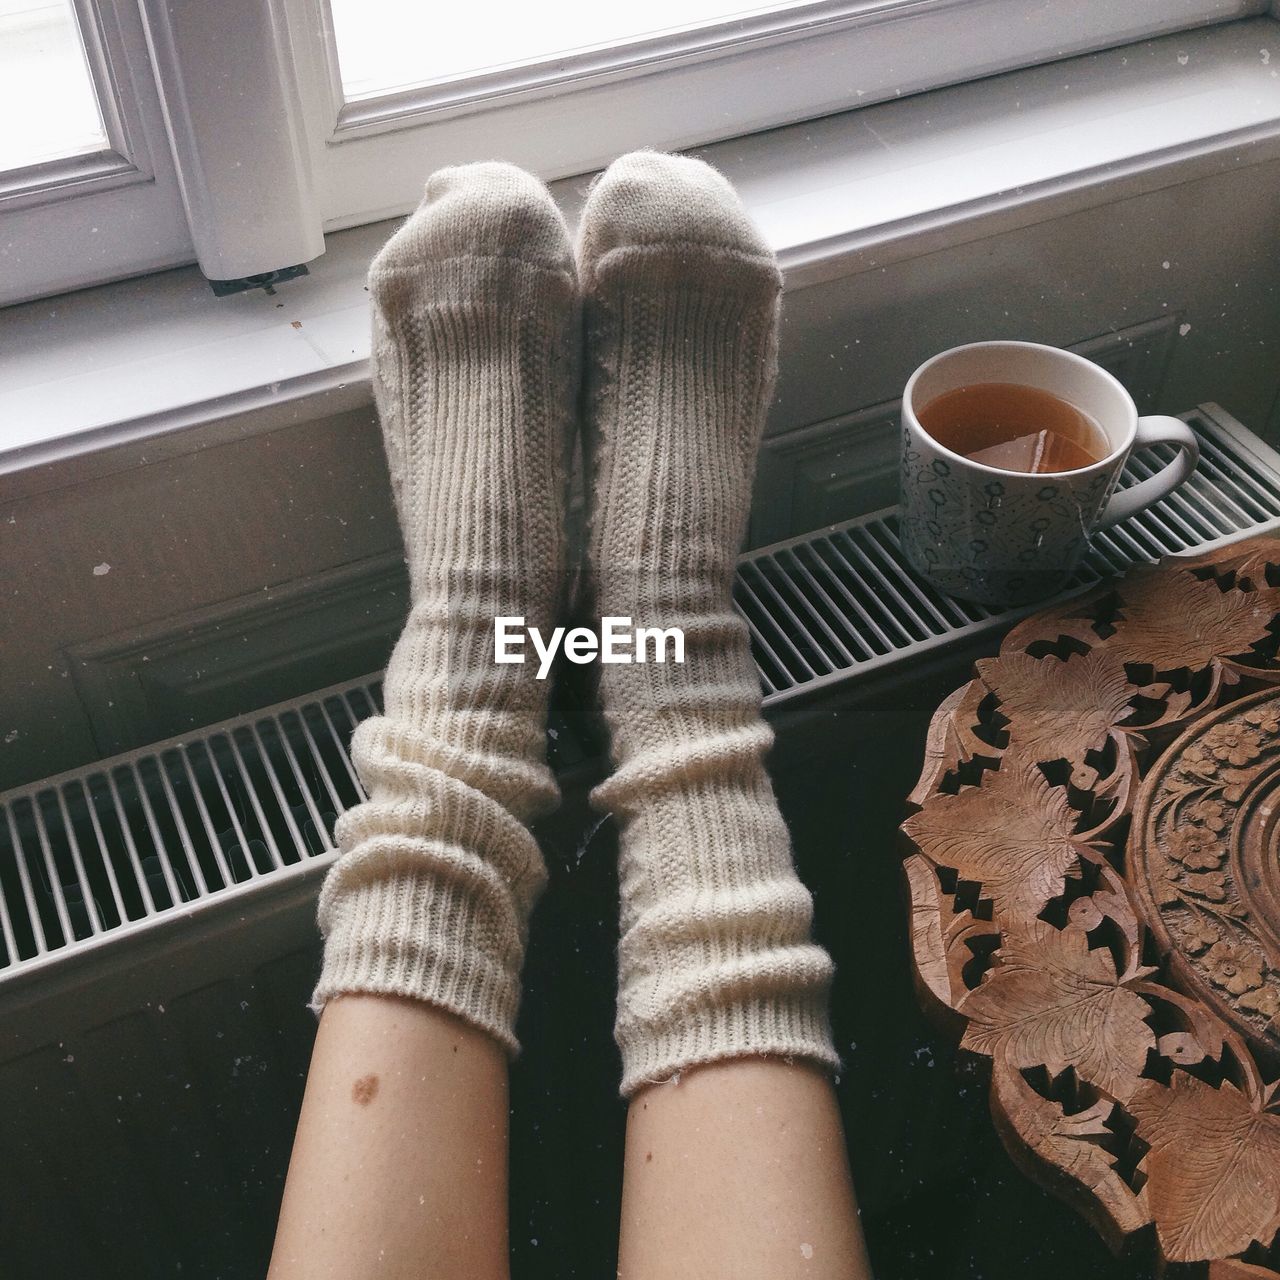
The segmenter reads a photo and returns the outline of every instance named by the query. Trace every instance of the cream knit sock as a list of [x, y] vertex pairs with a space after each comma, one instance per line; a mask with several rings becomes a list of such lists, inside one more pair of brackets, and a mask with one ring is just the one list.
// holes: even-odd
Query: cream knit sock
[[632, 617], [635, 626], [684, 629], [685, 663], [601, 666], [599, 690], [617, 772], [592, 797], [620, 818], [621, 941], [616, 1036], [623, 1055], [623, 1095], [698, 1063], [746, 1055], [781, 1055], [837, 1065], [826, 1013], [832, 962], [810, 939], [811, 898], [793, 870], [789, 838], [761, 760], [773, 737], [760, 715], [760, 689], [745, 625], [731, 605], [731, 583], [746, 521], [756, 453], [774, 375], [780, 278], [775, 262], [726, 180], [702, 162], [646, 152], [616, 160], [594, 187], [583, 215], [579, 249], [589, 352], [587, 437], [595, 474], [590, 549], [596, 614]]
[[374, 318], [374, 385], [411, 578], [411, 612], [386, 670], [385, 713], [358, 726], [352, 755], [370, 798], [342, 815], [336, 833], [342, 854], [324, 884], [318, 914], [327, 945], [313, 1007], [342, 992], [381, 992], [424, 999], [488, 1031], [515, 1052], [514, 1026], [528, 916], [545, 880], [544, 860], [525, 823], [559, 798], [545, 759], [546, 682], [535, 680], [536, 664], [495, 665], [494, 617], [519, 614], [545, 631], [556, 613], [563, 583], [565, 453], [577, 387], [578, 320], [576, 283], [567, 229], [544, 187], [511, 165], [479, 164], [439, 171], [428, 182], [425, 202], [375, 259], [369, 276]]

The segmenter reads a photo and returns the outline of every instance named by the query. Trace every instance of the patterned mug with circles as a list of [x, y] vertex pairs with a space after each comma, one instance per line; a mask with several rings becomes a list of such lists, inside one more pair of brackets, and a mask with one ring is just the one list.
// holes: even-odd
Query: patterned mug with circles
[[[944, 593], [988, 605], [1009, 606], [1032, 602], [1061, 590], [1078, 567], [1093, 534], [1143, 510], [1187, 479], [1194, 470], [1200, 454], [1195, 436], [1182, 420], [1166, 416], [1139, 416], [1132, 398], [1116, 378], [1093, 362], [1063, 349], [1028, 342], [988, 341], [955, 347], [929, 358], [910, 376], [902, 400], [902, 425], [900, 538], [908, 562], [930, 583]], [[1089, 415], [1105, 435], [1110, 452], [1090, 465], [1063, 472], [1010, 471], [973, 460], [936, 442], [919, 423], [918, 410], [946, 392], [985, 383], [1015, 384], [1047, 392]], [[1145, 480], [1117, 492], [1117, 483], [1132, 451], [1162, 444], [1177, 446], [1174, 457]]]

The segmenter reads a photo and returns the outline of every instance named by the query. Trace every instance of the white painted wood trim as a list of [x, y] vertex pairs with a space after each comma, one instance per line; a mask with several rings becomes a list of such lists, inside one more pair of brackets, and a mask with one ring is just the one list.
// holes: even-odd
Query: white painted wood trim
[[326, 0], [274, 0], [287, 8], [298, 57], [299, 90], [306, 107], [316, 185], [327, 230], [408, 212], [421, 198], [418, 157], [429, 153], [436, 166], [484, 156], [511, 160], [550, 180], [603, 168], [612, 157], [634, 148], [684, 149], [1189, 28], [1264, 13], [1266, 0], [1176, 0], [1118, 5], [1112, 0], [1074, 0], [1070, 5], [1024, 0], [827, 0], [439, 83], [350, 104], [343, 101]]
[[129, 0], [75, 0], [76, 17], [83, 35], [89, 69], [97, 91], [108, 138], [108, 148], [96, 154], [57, 161], [0, 174], [0, 307], [33, 297], [191, 261], [193, 249], [180, 198], [137, 5]]
[[324, 252], [324, 244], [303, 140], [286, 33], [281, 29], [272, 6], [253, 0], [140, 0], [150, 50], [199, 267], [210, 279], [237, 279], [307, 262]]
[[[1258, 55], [1280, 32], [1273, 19], [1256, 19], [1032, 69], [712, 147], [703, 153], [732, 179], [778, 252], [792, 290], [1214, 173], [1280, 158], [1280, 81]], [[367, 403], [368, 314], [364, 278], [369, 258], [391, 230], [375, 224], [333, 236], [309, 278], [282, 286], [278, 294], [214, 299], [197, 272], [181, 271], [0, 312], [0, 497], [40, 491], [123, 464], [121, 459], [194, 449], [216, 440]], [[572, 219], [588, 181], [559, 182], [554, 192]], [[1122, 59], [1146, 58], [1141, 77], [1116, 77]], [[1071, 94], [1049, 92], [1069, 81]]]

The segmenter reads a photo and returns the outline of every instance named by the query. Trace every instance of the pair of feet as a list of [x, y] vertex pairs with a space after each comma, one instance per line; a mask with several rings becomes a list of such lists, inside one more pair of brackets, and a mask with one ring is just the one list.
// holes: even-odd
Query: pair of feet
[[590, 495], [588, 582], [592, 613], [684, 633], [684, 662], [602, 666], [599, 689], [615, 771], [594, 798], [619, 818], [621, 907], [617, 1035], [624, 1061], [623, 1093], [702, 1062], [769, 1053], [835, 1064], [825, 1012], [831, 961], [809, 939], [811, 900], [792, 869], [789, 840], [761, 760], [769, 744], [746, 629], [732, 608], [731, 585], [775, 363], [779, 276], [775, 262], [726, 180], [701, 162], [644, 152], [615, 161], [590, 192], [575, 254], [562, 218], [542, 184], [514, 167], [491, 163], [444, 170], [430, 178], [425, 202], [373, 262], [374, 385], [410, 572], [412, 609], [385, 676], [385, 713], [358, 729], [352, 753], [370, 798], [339, 820], [340, 857], [321, 894], [320, 920], [327, 947], [315, 1004], [349, 991], [421, 998], [470, 1021], [511, 1049], [528, 918], [546, 875], [528, 823], [558, 798], [544, 755], [547, 686], [532, 666], [495, 663], [495, 618], [520, 616], [546, 634], [564, 604], [566, 471], [576, 428], [582, 429]]

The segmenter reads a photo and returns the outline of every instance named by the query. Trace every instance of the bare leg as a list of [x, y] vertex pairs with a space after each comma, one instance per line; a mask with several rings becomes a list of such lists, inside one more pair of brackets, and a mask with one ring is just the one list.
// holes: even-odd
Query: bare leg
[[863, 1280], [871, 1274], [859, 1224], [835, 1096], [825, 1073], [807, 1066], [766, 1059], [741, 1059], [695, 1068], [678, 1081], [649, 1086], [633, 1098], [628, 1113], [619, 1268], [619, 1280], [790, 1280]]
[[508, 1275], [507, 1220], [507, 1069], [505, 1052], [495, 1039], [433, 1006], [396, 997], [353, 995], [331, 1001], [321, 1020], [288, 1177], [269, 1280], [437, 1279], [502, 1280]]

